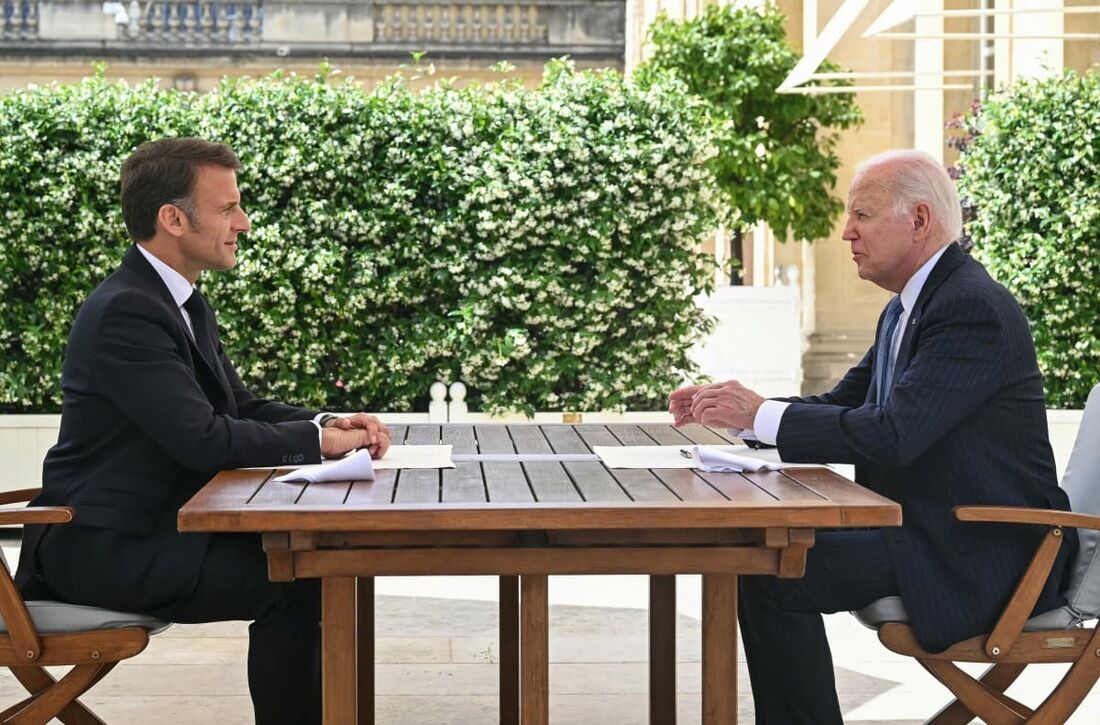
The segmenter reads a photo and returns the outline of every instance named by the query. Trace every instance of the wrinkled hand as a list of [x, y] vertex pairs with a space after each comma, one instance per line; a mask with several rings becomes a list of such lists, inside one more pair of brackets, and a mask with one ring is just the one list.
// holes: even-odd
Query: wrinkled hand
[[[391, 432], [377, 417], [364, 413], [358, 413], [351, 416], [341, 416], [329, 420], [322, 431], [322, 454], [326, 457], [338, 457], [354, 449], [367, 448], [373, 460], [382, 458], [391, 444]], [[330, 432], [334, 445], [338, 448], [356, 441], [359, 442], [331, 456], [325, 451], [325, 438]]]
[[755, 416], [765, 398], [746, 388], [737, 381], [728, 382], [708, 386], [696, 391], [691, 397], [689, 417], [691, 421], [713, 426], [726, 428], [749, 429], [753, 428]]
[[706, 386], [693, 385], [680, 388], [669, 395], [668, 412], [674, 416], [674, 426], [678, 427], [699, 422], [692, 417], [691, 410], [692, 401], [695, 394]]

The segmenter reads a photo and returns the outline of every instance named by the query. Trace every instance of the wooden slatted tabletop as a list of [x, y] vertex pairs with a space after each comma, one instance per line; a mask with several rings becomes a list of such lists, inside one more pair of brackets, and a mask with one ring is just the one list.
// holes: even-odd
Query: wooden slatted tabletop
[[[724, 431], [694, 425], [678, 429], [668, 425], [494, 425], [392, 426], [395, 445], [450, 444], [457, 462], [455, 469], [379, 470], [374, 481], [311, 484], [274, 482], [285, 469], [224, 471], [180, 510], [179, 525], [184, 531], [365, 531], [534, 529], [699, 528], [730, 526], [774, 526], [821, 527], [898, 525], [901, 516], [895, 504], [822, 468], [799, 468], [757, 473], [706, 473], [685, 469], [609, 469], [597, 460], [537, 460], [549, 454], [592, 454], [592, 446], [727, 444], [739, 442]], [[460, 460], [477, 454], [513, 454], [516, 460]]]
[[219, 473], [178, 513], [180, 531], [261, 533], [272, 580], [314, 577], [322, 579], [324, 718], [326, 725], [373, 724], [373, 576], [409, 574], [494, 574], [500, 576], [500, 723], [547, 725], [549, 716], [547, 575], [556, 574], [650, 574], [650, 723], [675, 723], [675, 575], [682, 573], [703, 574], [703, 725], [736, 723], [737, 577], [740, 573], [801, 577], [816, 528], [894, 526], [901, 524], [900, 507], [825, 468], [795, 468], [755, 473], [709, 473], [686, 469], [609, 469], [592, 454], [593, 446], [725, 444], [739, 443], [725, 431], [693, 425], [678, 429], [665, 424], [554, 425], [391, 425], [395, 443], [408, 445], [451, 444], [455, 469], [377, 470], [375, 480], [311, 484], [274, 482], [283, 469], [232, 470]]

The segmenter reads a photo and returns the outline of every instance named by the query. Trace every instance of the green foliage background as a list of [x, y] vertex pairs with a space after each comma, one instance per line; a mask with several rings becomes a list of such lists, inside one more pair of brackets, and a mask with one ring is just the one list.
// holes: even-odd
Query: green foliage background
[[1100, 380], [1100, 137], [1100, 75], [1067, 73], [1044, 80], [1018, 80], [1006, 91], [987, 100], [964, 121], [974, 138], [960, 159], [959, 191], [976, 209], [977, 217], [967, 228], [974, 240], [976, 254], [996, 278], [1007, 286], [1019, 300], [1031, 324], [1045, 381], [1048, 406], [1081, 409], [1092, 386]]
[[699, 124], [700, 108], [681, 85], [667, 80], [639, 89], [613, 73], [576, 73], [560, 60], [549, 65], [543, 86], [533, 92], [511, 83], [459, 89], [444, 82], [417, 94], [396, 77], [368, 94], [351, 82], [274, 76], [258, 81], [225, 81], [217, 91], [201, 96], [90, 79], [75, 85], [34, 88], [0, 97], [0, 411], [43, 412], [59, 410], [61, 354], [76, 308], [95, 285], [114, 269], [128, 244], [117, 201], [120, 162], [142, 141], [164, 136], [197, 135], [231, 144], [245, 165], [238, 179], [253, 228], [242, 240], [238, 266], [231, 272], [205, 275], [200, 283], [218, 313], [224, 339], [245, 381], [264, 394], [326, 409], [408, 410], [426, 406], [428, 386], [437, 379], [466, 381], [474, 407], [491, 410], [655, 408], [692, 368], [686, 351], [709, 324], [692, 299], [709, 288], [714, 266], [693, 247], [723, 213], [704, 161], [714, 151]]
[[[835, 150], [839, 131], [859, 125], [863, 118], [852, 94], [776, 94], [776, 90], [801, 58], [787, 43], [783, 14], [770, 2], [761, 9], [712, 4], [697, 18], [677, 21], [661, 15], [649, 28], [652, 57], [635, 72], [642, 85], [672, 72], [686, 83], [690, 92], [704, 100], [718, 152], [708, 161], [731, 212], [730, 224], [743, 229], [764, 220], [780, 239], [811, 240], [828, 236], [844, 203], [832, 195], [840, 162]], [[840, 67], [824, 62], [820, 71], [837, 71]]]

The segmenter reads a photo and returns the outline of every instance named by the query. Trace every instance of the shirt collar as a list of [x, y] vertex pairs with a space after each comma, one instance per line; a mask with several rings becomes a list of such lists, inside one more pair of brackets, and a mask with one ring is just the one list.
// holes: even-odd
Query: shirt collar
[[936, 252], [912, 275], [899, 295], [903, 308], [907, 312], [912, 310], [928, 277], [938, 261], [944, 253], [949, 245], [945, 245]]
[[181, 307], [193, 293], [195, 288], [186, 278], [146, 249], [140, 243], [135, 245], [157, 273], [166, 286], [176, 304]]

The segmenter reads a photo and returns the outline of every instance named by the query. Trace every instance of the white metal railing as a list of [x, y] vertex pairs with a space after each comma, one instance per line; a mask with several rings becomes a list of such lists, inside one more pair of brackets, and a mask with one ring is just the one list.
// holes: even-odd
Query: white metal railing
[[492, 42], [521, 44], [545, 42], [547, 38], [547, 26], [540, 19], [540, 8], [537, 4], [514, 2], [458, 2], [431, 4], [410, 0], [396, 0], [388, 2], [376, 2], [373, 6], [373, 19], [376, 42], [404, 42], [413, 41], [443, 43], [475, 43]]

